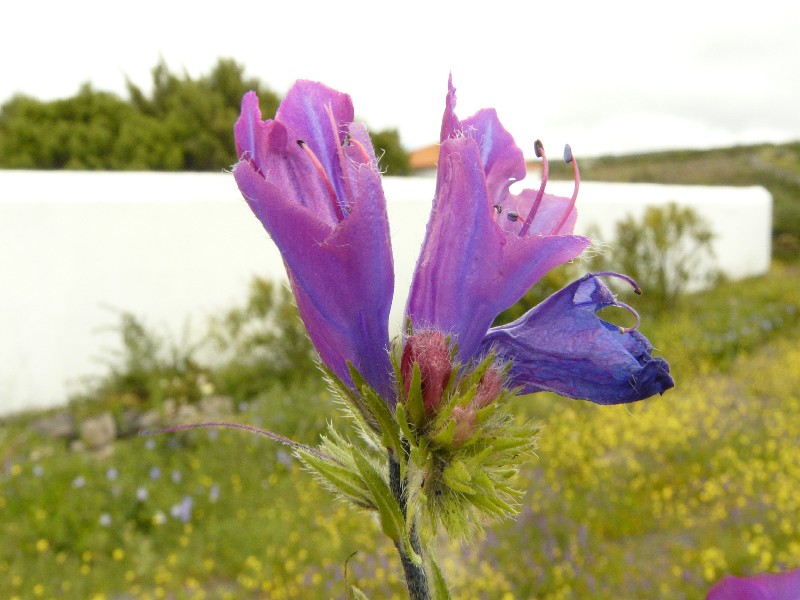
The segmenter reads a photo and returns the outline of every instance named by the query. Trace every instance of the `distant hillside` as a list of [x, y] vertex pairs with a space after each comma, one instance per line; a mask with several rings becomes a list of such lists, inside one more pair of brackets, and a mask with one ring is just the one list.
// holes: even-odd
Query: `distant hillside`
[[[583, 180], [602, 181], [741, 186], [760, 185], [768, 189], [774, 198], [773, 227], [776, 254], [785, 258], [800, 258], [800, 142], [779, 145], [769, 144], [706, 150], [683, 150], [623, 156], [614, 156], [578, 159]], [[571, 169], [557, 161], [551, 161], [551, 178], [571, 179]]]

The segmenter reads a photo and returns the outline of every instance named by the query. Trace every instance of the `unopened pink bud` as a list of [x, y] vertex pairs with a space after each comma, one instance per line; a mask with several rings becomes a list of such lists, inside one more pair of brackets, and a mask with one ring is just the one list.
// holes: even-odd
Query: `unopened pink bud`
[[455, 427], [453, 437], [453, 444], [457, 446], [463, 443], [471, 437], [475, 430], [476, 420], [475, 410], [471, 407], [457, 406], [452, 409], [452, 417], [455, 422]]
[[503, 386], [502, 375], [500, 370], [492, 365], [482, 376], [475, 395], [470, 405], [476, 409], [484, 408], [493, 402], [500, 396]]
[[439, 331], [423, 331], [413, 335], [406, 340], [401, 361], [401, 373], [404, 383], [404, 391], [407, 398], [415, 363], [419, 365], [423, 400], [426, 411], [433, 413], [441, 402], [442, 395], [452, 373], [452, 367], [447, 340]]

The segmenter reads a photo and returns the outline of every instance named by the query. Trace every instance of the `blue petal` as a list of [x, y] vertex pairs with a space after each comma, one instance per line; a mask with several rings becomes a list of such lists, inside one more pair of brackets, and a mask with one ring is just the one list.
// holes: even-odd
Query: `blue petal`
[[621, 333], [618, 327], [602, 320], [594, 314], [602, 308], [617, 305], [612, 293], [595, 275], [589, 274], [559, 291], [514, 322], [507, 325], [491, 329], [482, 341], [480, 352], [487, 355], [492, 350], [500, 360], [510, 361], [509, 386], [521, 386], [521, 393], [549, 391], [577, 399], [585, 399], [600, 404], [628, 403], [659, 394], [674, 386], [667, 363], [664, 359], [651, 357], [652, 346], [646, 338], [636, 331]]

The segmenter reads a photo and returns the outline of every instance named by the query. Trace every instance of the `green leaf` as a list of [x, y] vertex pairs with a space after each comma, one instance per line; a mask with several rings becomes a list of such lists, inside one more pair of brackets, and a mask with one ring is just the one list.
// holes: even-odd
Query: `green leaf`
[[436, 445], [440, 447], [452, 447], [456, 423], [451, 417], [440, 430], [438, 430], [435, 434], [431, 435], [431, 441]]
[[364, 405], [377, 424], [382, 434], [383, 444], [393, 452], [401, 461], [401, 466], [405, 459], [402, 451], [397, 423], [393, 417], [384, 399], [379, 396], [366, 382], [352, 365], [348, 362], [352, 379], [357, 388], [361, 391], [361, 398]]
[[430, 590], [432, 600], [450, 600], [451, 596], [447, 585], [432, 549], [430, 547], [427, 556], [427, 571], [429, 576]]
[[[320, 367], [326, 375], [326, 378], [332, 387], [334, 392], [338, 398], [351, 407], [371, 429], [378, 431], [378, 425], [370, 412], [364, 404], [361, 398], [354, 391], [323, 364], [320, 363]], [[353, 370], [351, 365], [351, 371]]]
[[368, 600], [367, 596], [358, 588], [355, 586], [351, 586], [351, 600]]
[[340, 492], [349, 498], [358, 505], [367, 508], [373, 509], [377, 508], [372, 500], [371, 490], [362, 477], [341, 465], [324, 459], [317, 455], [303, 450], [297, 450], [296, 454], [301, 461], [314, 471], [335, 490]]
[[374, 504], [379, 513], [382, 530], [389, 538], [396, 542], [407, 538], [404, 516], [387, 483], [371, 462], [355, 448], [352, 455], [361, 476], [371, 495]]

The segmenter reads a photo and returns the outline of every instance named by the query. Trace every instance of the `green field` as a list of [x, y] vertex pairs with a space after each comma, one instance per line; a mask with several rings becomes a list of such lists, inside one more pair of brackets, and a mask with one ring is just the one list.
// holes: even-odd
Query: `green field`
[[[642, 329], [671, 363], [677, 386], [664, 396], [632, 405], [604, 407], [545, 394], [515, 400], [520, 419], [534, 417], [542, 423], [537, 455], [523, 470], [519, 486], [527, 490], [519, 519], [491, 526], [485, 538], [468, 545], [441, 545], [441, 563], [456, 598], [702, 598], [711, 583], [727, 573], [745, 574], [800, 566], [800, 267], [777, 262], [768, 276], [721, 286], [687, 298], [669, 312], [651, 312], [644, 304]], [[345, 576], [372, 598], [405, 598], [396, 553], [370, 518], [328, 498], [288, 452], [262, 437], [233, 430], [201, 430], [120, 440], [111, 456], [102, 459], [38, 435], [29, 425], [36, 415], [24, 415], [1, 423], [0, 437], [0, 598], [345, 598]], [[267, 428], [311, 444], [336, 412], [324, 387], [305, 374], [243, 403], [231, 420]]]

